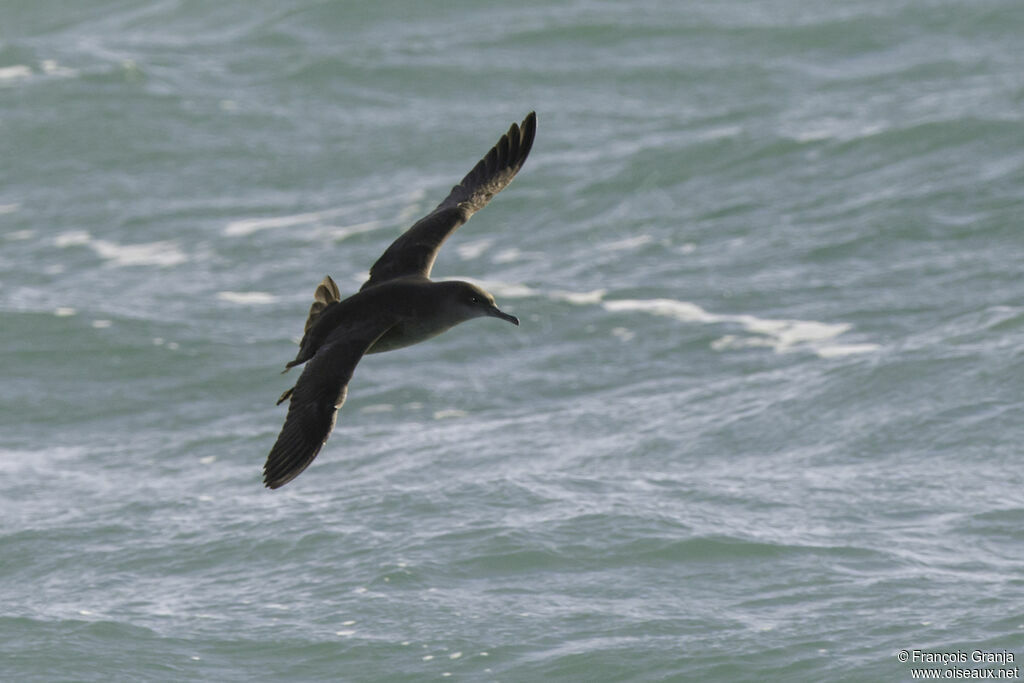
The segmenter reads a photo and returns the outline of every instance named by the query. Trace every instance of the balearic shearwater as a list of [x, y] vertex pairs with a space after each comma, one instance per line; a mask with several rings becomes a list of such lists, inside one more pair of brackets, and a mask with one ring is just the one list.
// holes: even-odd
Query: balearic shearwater
[[370, 269], [369, 278], [356, 294], [342, 300], [336, 283], [328, 275], [317, 288], [296, 358], [285, 367], [307, 363], [295, 386], [282, 394], [277, 403], [290, 399], [285, 422], [264, 466], [264, 484], [271, 489], [281, 487], [296, 477], [314, 460], [333, 429], [355, 367], [364, 354], [391, 351], [424, 341], [474, 317], [492, 316], [519, 325], [519, 319], [498, 309], [491, 294], [472, 284], [460, 281], [433, 282], [429, 278], [435, 258], [445, 240], [512, 180], [530, 153], [536, 130], [536, 114], [531, 111], [520, 125], [514, 124], [436, 208], [396, 239]]

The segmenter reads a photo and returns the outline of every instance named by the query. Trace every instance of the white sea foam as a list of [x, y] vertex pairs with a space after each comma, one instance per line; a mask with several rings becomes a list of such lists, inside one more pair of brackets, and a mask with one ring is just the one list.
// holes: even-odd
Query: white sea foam
[[768, 347], [779, 353], [797, 350], [809, 350], [824, 358], [828, 358], [874, 351], [880, 347], [873, 343], [850, 344], [837, 344], [832, 341], [852, 328], [848, 323], [826, 323], [793, 319], [766, 319], [747, 314], [718, 314], [707, 311], [694, 303], [669, 299], [652, 299], [648, 300], [622, 299], [601, 302], [605, 309], [614, 312], [640, 311], [655, 315], [669, 317], [685, 322], [693, 322], [703, 324], [738, 324], [754, 337], [726, 335], [712, 343], [712, 349], [723, 350], [757, 346]]
[[0, 82], [21, 80], [30, 78], [34, 75], [31, 68], [25, 65], [14, 65], [0, 68]]
[[465, 417], [468, 413], [466, 411], [459, 409], [446, 409], [433, 412], [433, 418], [436, 420]]
[[[347, 214], [360, 214], [366, 210], [387, 206], [395, 202], [392, 196], [362, 202], [354, 205], [281, 216], [241, 219], [229, 222], [222, 232], [229, 236], [246, 236], [263, 230], [285, 228], [303, 225], [317, 225]], [[418, 203], [425, 193], [421, 189], [409, 194], [397, 218], [397, 222], [405, 223], [411, 215], [418, 213]], [[370, 220], [343, 226], [334, 233], [335, 237], [343, 237], [377, 228], [382, 225], [382, 221]]]
[[631, 341], [636, 336], [635, 332], [624, 327], [616, 327], [611, 330], [611, 334], [622, 341], [625, 342]]
[[520, 259], [523, 253], [518, 249], [513, 247], [505, 249], [496, 254], [495, 255], [492, 260], [495, 263], [508, 263], [516, 261]]
[[589, 305], [601, 303], [606, 292], [603, 288], [586, 292], [573, 292], [558, 290], [551, 291], [548, 295], [552, 299], [578, 305]]
[[375, 230], [383, 226], [382, 221], [376, 220], [372, 220], [361, 223], [352, 224], [334, 228], [329, 231], [329, 236], [336, 241], [340, 241], [354, 235]]
[[480, 239], [456, 246], [456, 251], [460, 259], [465, 260], [471, 260], [479, 257], [492, 245], [494, 240], [490, 238]]
[[223, 301], [239, 304], [250, 305], [260, 305], [273, 303], [277, 301], [277, 297], [269, 293], [256, 291], [246, 292], [222, 291], [217, 293], [217, 298]]
[[56, 60], [46, 59], [39, 62], [39, 69], [35, 70], [31, 66], [22, 64], [0, 67], [0, 85], [11, 84], [33, 79], [39, 76], [66, 77], [76, 76], [79, 72], [74, 69], [62, 66]]
[[610, 250], [615, 251], [626, 250], [630, 250], [649, 243], [654, 239], [649, 235], [643, 234], [602, 244], [599, 248], [603, 250]]
[[117, 266], [153, 265], [158, 266], [173, 266], [184, 262], [188, 259], [173, 240], [124, 245], [106, 240], [95, 239], [86, 231], [71, 231], [59, 235], [53, 240], [56, 247], [88, 246], [102, 258]]
[[282, 228], [314, 223], [343, 214], [349, 209], [340, 208], [326, 210], [302, 213], [298, 214], [275, 217], [236, 220], [229, 223], [224, 230], [224, 235], [235, 236], [243, 236], [252, 234], [256, 232], [269, 229]]
[[17, 212], [20, 208], [20, 203], [10, 203], [8, 204], [0, 204], [0, 215], [12, 213]]
[[56, 60], [48, 59], [41, 61], [40, 65], [45, 75], [55, 76], [70, 77], [77, 76], [79, 72], [75, 69], [60, 65]]
[[95, 240], [88, 245], [103, 258], [119, 266], [147, 265], [164, 266], [173, 266], [184, 262], [188, 259], [173, 241], [162, 241], [127, 245], [123, 245], [103, 240]]
[[70, 231], [59, 235], [53, 240], [56, 247], [64, 247], [88, 244], [92, 237], [85, 231]]

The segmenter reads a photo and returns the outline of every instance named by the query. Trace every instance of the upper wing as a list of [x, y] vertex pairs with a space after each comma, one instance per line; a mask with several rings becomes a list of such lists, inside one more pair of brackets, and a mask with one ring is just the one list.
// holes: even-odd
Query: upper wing
[[390, 279], [415, 274], [428, 277], [438, 251], [442, 244], [456, 229], [487, 204], [490, 199], [510, 183], [525, 161], [533, 144], [536, 128], [536, 113], [530, 112], [520, 125], [513, 123], [508, 131], [433, 211], [416, 223], [391, 244], [370, 270], [370, 278], [363, 284], [362, 289]]
[[344, 402], [347, 395], [347, 386], [359, 361], [369, 347], [390, 328], [390, 324], [382, 323], [371, 328], [365, 325], [363, 330], [345, 330], [343, 334], [333, 335], [318, 350], [310, 362], [306, 365], [293, 390], [286, 392], [282, 399], [290, 395], [290, 401], [284, 425], [264, 465], [264, 484], [270, 488], [278, 488], [295, 478], [314, 460], [335, 425], [338, 410]]

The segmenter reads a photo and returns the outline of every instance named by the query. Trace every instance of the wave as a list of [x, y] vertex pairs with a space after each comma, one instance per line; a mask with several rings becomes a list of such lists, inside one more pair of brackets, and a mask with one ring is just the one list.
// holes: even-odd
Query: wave
[[[558, 290], [543, 292], [524, 285], [487, 282], [478, 282], [481, 286], [505, 298], [524, 298], [538, 296], [577, 305], [599, 305], [609, 312], [638, 312], [675, 319], [681, 322], [713, 325], [730, 324], [739, 325], [748, 335], [727, 334], [711, 343], [712, 350], [721, 351], [761, 346], [772, 349], [776, 353], [805, 350], [810, 351], [822, 358], [831, 358], [877, 351], [881, 346], [874, 343], [840, 343], [834, 340], [853, 329], [849, 323], [828, 323], [795, 319], [780, 319], [762, 318], [749, 314], [722, 314], [710, 312], [695, 303], [666, 298], [644, 299], [605, 299], [606, 290], [601, 289], [588, 292], [571, 292]], [[618, 326], [613, 333], [624, 338], [629, 338], [628, 331]]]
[[[334, 218], [394, 204], [396, 198], [388, 196], [383, 198], [366, 201], [348, 206], [274, 217], [239, 219], [228, 223], [223, 232], [227, 236], [246, 236], [263, 230], [293, 227], [303, 225], [317, 225]], [[402, 224], [415, 216], [420, 202], [427, 193], [421, 189], [410, 193], [404, 199], [396, 220]], [[340, 238], [377, 229], [383, 225], [382, 221], [371, 220], [341, 227], [335, 233], [335, 237]]]
[[222, 291], [216, 294], [218, 299], [226, 302], [247, 305], [257, 305], [270, 304], [277, 301], [277, 297], [270, 293], [255, 291], [246, 292]]
[[73, 77], [79, 74], [77, 70], [60, 65], [56, 60], [46, 59], [40, 61], [36, 68], [25, 64], [18, 64], [4, 67], [0, 67], [0, 86], [30, 81], [42, 77]]
[[165, 267], [178, 265], [188, 260], [175, 241], [170, 240], [126, 245], [94, 238], [87, 231], [71, 231], [57, 236], [54, 240], [55, 247], [63, 248], [78, 246], [86, 246], [113, 265], [122, 266], [152, 265]]

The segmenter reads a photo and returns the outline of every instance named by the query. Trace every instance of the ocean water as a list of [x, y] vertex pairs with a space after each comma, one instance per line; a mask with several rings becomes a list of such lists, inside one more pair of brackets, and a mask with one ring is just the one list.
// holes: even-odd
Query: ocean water
[[[914, 673], [899, 651], [1008, 653], [1013, 662], [954, 665], [1010, 670], [1024, 659], [1024, 277], [1024, 5], [1009, 0], [802, 2], [411, 2], [112, 0], [80, 3], [3, 0], [0, 14], [0, 681], [906, 681]], [[481, 282], [523, 326], [475, 320], [419, 346], [363, 359], [331, 440], [307, 472], [278, 492], [261, 487], [261, 467], [285, 416], [274, 401], [295, 377], [278, 374], [293, 354], [315, 285], [328, 273], [350, 293], [388, 243], [438, 202], [512, 123], [534, 108], [540, 121], [534, 149], [518, 178], [445, 245], [433, 274]]]

